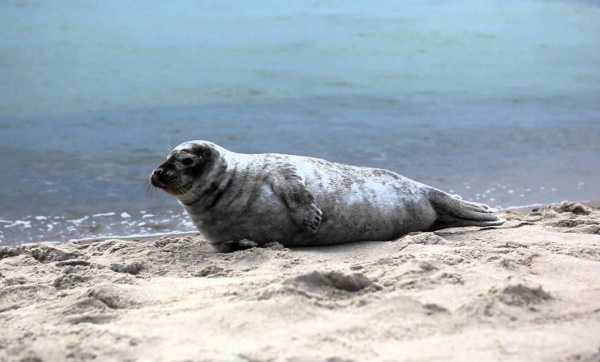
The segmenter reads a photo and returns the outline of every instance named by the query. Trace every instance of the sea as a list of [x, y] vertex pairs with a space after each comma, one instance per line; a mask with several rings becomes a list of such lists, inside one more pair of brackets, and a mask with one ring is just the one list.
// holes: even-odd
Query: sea
[[354, 165], [384, 168], [471, 200], [503, 209], [565, 201], [600, 200], [600, 1], [532, 0], [393, 0], [350, 1], [324, 0], [177, 0], [173, 1], [119, 0], [1, 0], [0, 5], [0, 246], [126, 236], [146, 236], [196, 231], [175, 199], [159, 190], [148, 192], [147, 177], [165, 158], [170, 149], [187, 140], [209, 140], [236, 152], [301, 154]]

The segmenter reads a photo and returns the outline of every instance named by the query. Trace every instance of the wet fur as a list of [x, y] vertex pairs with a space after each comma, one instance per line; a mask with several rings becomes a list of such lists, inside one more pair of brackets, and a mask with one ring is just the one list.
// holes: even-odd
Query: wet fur
[[[192, 141], [180, 145], [169, 154], [167, 161], [156, 169], [162, 170], [159, 178], [153, 173], [151, 183], [174, 195], [182, 204], [196, 226], [208, 241], [224, 252], [275, 242], [288, 246], [326, 245], [369, 240], [392, 240], [412, 231], [425, 231], [457, 226], [486, 226], [503, 224], [503, 220], [494, 215], [486, 205], [466, 202], [441, 191], [386, 170], [343, 165], [314, 158], [277, 154], [241, 154], [232, 152], [206, 141]], [[193, 158], [193, 166], [182, 165], [183, 158]]]

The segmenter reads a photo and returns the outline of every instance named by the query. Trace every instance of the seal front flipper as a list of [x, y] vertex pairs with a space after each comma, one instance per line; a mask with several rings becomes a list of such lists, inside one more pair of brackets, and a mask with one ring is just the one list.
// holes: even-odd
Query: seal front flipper
[[242, 240], [237, 240], [221, 242], [221, 243], [212, 244], [214, 248], [216, 248], [220, 252], [227, 253], [254, 248], [259, 246], [259, 244], [250, 240], [244, 239]]
[[304, 228], [311, 233], [317, 232], [322, 220], [322, 212], [315, 202], [315, 198], [306, 187], [306, 186], [294, 167], [283, 167], [271, 178], [271, 186], [274, 193], [281, 198], [287, 207], [290, 215], [297, 225]]

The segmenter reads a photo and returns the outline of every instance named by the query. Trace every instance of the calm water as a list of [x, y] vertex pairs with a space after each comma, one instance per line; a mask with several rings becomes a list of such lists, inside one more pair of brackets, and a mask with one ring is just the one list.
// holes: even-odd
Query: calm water
[[102, 236], [193, 231], [176, 200], [165, 194], [149, 195], [144, 185], [148, 174], [164, 159], [170, 147], [191, 139], [207, 139], [237, 152], [273, 152], [309, 155], [352, 164], [387, 168], [422, 182], [456, 193], [464, 198], [502, 207], [564, 201], [600, 199], [600, 8], [598, 2], [548, 1], [372, 1], [361, 5], [335, 1], [188, 1], [166, 2], [130, 1], [6, 1], [0, 4], [0, 246], [39, 241], [61, 241]]

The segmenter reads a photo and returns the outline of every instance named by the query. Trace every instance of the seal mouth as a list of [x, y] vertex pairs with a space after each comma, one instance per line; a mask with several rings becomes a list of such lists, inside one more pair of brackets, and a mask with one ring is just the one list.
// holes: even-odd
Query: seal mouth
[[177, 196], [179, 195], [183, 195], [187, 194], [190, 189], [191, 189], [192, 183], [191, 181], [178, 186], [169, 186], [168, 191], [172, 194]]
[[149, 180], [151, 185], [154, 187], [163, 189], [167, 187], [167, 184], [160, 180], [157, 174], [155, 173], [154, 173], [150, 176]]
[[161, 189], [175, 196], [187, 194], [190, 189], [191, 189], [192, 183], [191, 181], [182, 184], [178, 184], [172, 180], [161, 180], [158, 174], [153, 173], [149, 179], [151, 186]]

